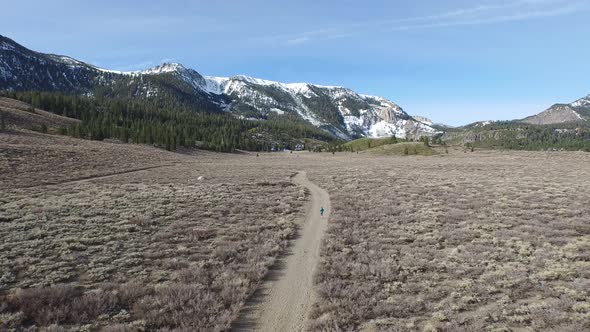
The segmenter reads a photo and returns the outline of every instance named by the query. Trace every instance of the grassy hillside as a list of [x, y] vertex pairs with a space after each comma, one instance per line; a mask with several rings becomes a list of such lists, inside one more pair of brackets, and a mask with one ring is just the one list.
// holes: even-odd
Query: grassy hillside
[[423, 155], [427, 156], [436, 154], [436, 151], [430, 147], [426, 146], [422, 143], [418, 143], [408, 142], [409, 143], [387, 144], [383, 145], [367, 150], [366, 153], [374, 154], [389, 155]]
[[351, 141], [346, 143], [342, 145], [343, 150], [350, 150], [354, 152], [367, 150], [385, 145], [389, 145], [397, 143], [404, 141], [393, 137], [389, 137], [385, 138], [362, 138]]
[[0, 130], [6, 128], [18, 128], [57, 133], [60, 128], [78, 124], [80, 121], [78, 120], [44, 111], [40, 109], [33, 108], [31, 105], [12, 99], [0, 97]]

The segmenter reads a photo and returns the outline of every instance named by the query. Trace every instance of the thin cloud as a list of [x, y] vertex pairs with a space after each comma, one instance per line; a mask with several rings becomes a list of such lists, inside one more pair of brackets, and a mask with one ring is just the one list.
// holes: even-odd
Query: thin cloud
[[273, 36], [259, 39], [259, 41], [274, 42], [283, 42], [289, 45], [299, 45], [319, 40], [341, 39], [355, 36], [370, 32], [404, 31], [459, 26], [470, 26], [496, 24], [507, 22], [528, 20], [538, 18], [562, 16], [590, 9], [590, 4], [588, 0], [569, 1], [561, 0], [519, 0], [496, 4], [491, 4], [459, 9], [438, 14], [355, 23], [303, 32], [298, 34]]
[[300, 36], [302, 37], [298, 37], [291, 39], [290, 38], [287, 42], [287, 44], [292, 45], [296, 45], [305, 43], [311, 40], [309, 36]]
[[481, 25], [492, 24], [515, 21], [520, 21], [537, 18], [562, 16], [573, 13], [580, 10], [581, 8], [574, 6], [565, 7], [556, 9], [540, 11], [534, 11], [522, 13], [495, 16], [486, 18], [480, 18], [454, 21], [444, 22], [438, 22], [426, 24], [422, 24], [410, 25], [393, 27], [388, 31], [397, 31], [422, 29], [457, 26], [476, 25]]

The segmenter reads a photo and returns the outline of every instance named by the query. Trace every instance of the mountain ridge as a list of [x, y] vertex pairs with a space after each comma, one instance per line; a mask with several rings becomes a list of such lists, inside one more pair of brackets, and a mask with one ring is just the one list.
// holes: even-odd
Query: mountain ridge
[[519, 121], [526, 123], [541, 125], [567, 123], [572, 122], [586, 122], [590, 120], [590, 95], [586, 96], [568, 104], [555, 104], [544, 111], [534, 115], [525, 118]]
[[229, 112], [241, 118], [265, 120], [271, 111], [278, 114], [293, 113], [317, 127], [321, 128], [342, 139], [362, 137], [384, 137], [394, 135], [401, 138], [417, 139], [422, 136], [432, 136], [440, 132], [427, 123], [406, 113], [399, 105], [383, 97], [359, 94], [345, 87], [316, 85], [309, 83], [285, 83], [261, 79], [245, 75], [238, 75], [230, 77], [203, 76], [195, 70], [176, 63], [164, 63], [146, 70], [125, 72], [100, 68], [68, 56], [35, 52], [6, 37], [0, 36], [0, 90], [24, 91], [28, 90], [51, 91], [107, 97], [175, 100], [205, 111], [216, 112]]

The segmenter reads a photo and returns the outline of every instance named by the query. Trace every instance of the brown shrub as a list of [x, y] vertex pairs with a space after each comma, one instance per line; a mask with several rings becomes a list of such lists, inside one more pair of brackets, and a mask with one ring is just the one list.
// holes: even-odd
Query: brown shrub
[[39, 326], [45, 326], [72, 322], [73, 319], [77, 319], [75, 309], [81, 309], [78, 305], [73, 306], [73, 302], [78, 301], [84, 295], [80, 288], [69, 285], [57, 285], [53, 287], [16, 290], [15, 294], [8, 299], [10, 309], [15, 312], [23, 312], [25, 316], [25, 320], [29, 320]]

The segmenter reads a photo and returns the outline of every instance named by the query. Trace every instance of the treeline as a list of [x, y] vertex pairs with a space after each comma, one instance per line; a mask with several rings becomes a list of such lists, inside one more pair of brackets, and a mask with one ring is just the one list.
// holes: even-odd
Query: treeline
[[293, 145], [299, 138], [310, 138], [328, 142], [334, 139], [331, 135], [291, 115], [275, 115], [264, 121], [241, 120], [227, 113], [213, 113], [200, 111], [180, 104], [171, 103], [163, 108], [161, 102], [153, 103], [148, 100], [118, 99], [98, 97], [87, 97], [41, 92], [1, 92], [3, 96], [29, 103], [34, 107], [82, 121], [78, 124], [58, 129], [61, 134], [87, 139], [102, 140], [107, 138], [118, 139], [126, 143], [149, 144], [175, 151], [179, 147], [198, 147], [220, 152], [232, 152], [238, 149], [254, 151], [270, 151], [273, 147]]
[[580, 129], [567, 129], [545, 128], [528, 128], [526, 134], [522, 135], [518, 133], [510, 133], [499, 140], [498, 145], [505, 149], [528, 150], [536, 150], [559, 149], [570, 150], [575, 151], [580, 150], [590, 152], [590, 131], [588, 128]]
[[476, 146], [487, 147], [498, 147], [506, 149], [523, 150], [536, 150], [559, 149], [575, 151], [580, 150], [590, 152], [590, 127], [587, 125], [576, 123], [549, 125], [528, 125], [520, 123], [510, 122], [495, 123], [484, 130], [475, 131], [481, 133], [486, 132], [496, 132], [496, 135], [482, 135], [482, 137], [493, 136], [496, 138], [488, 138], [472, 143]]

